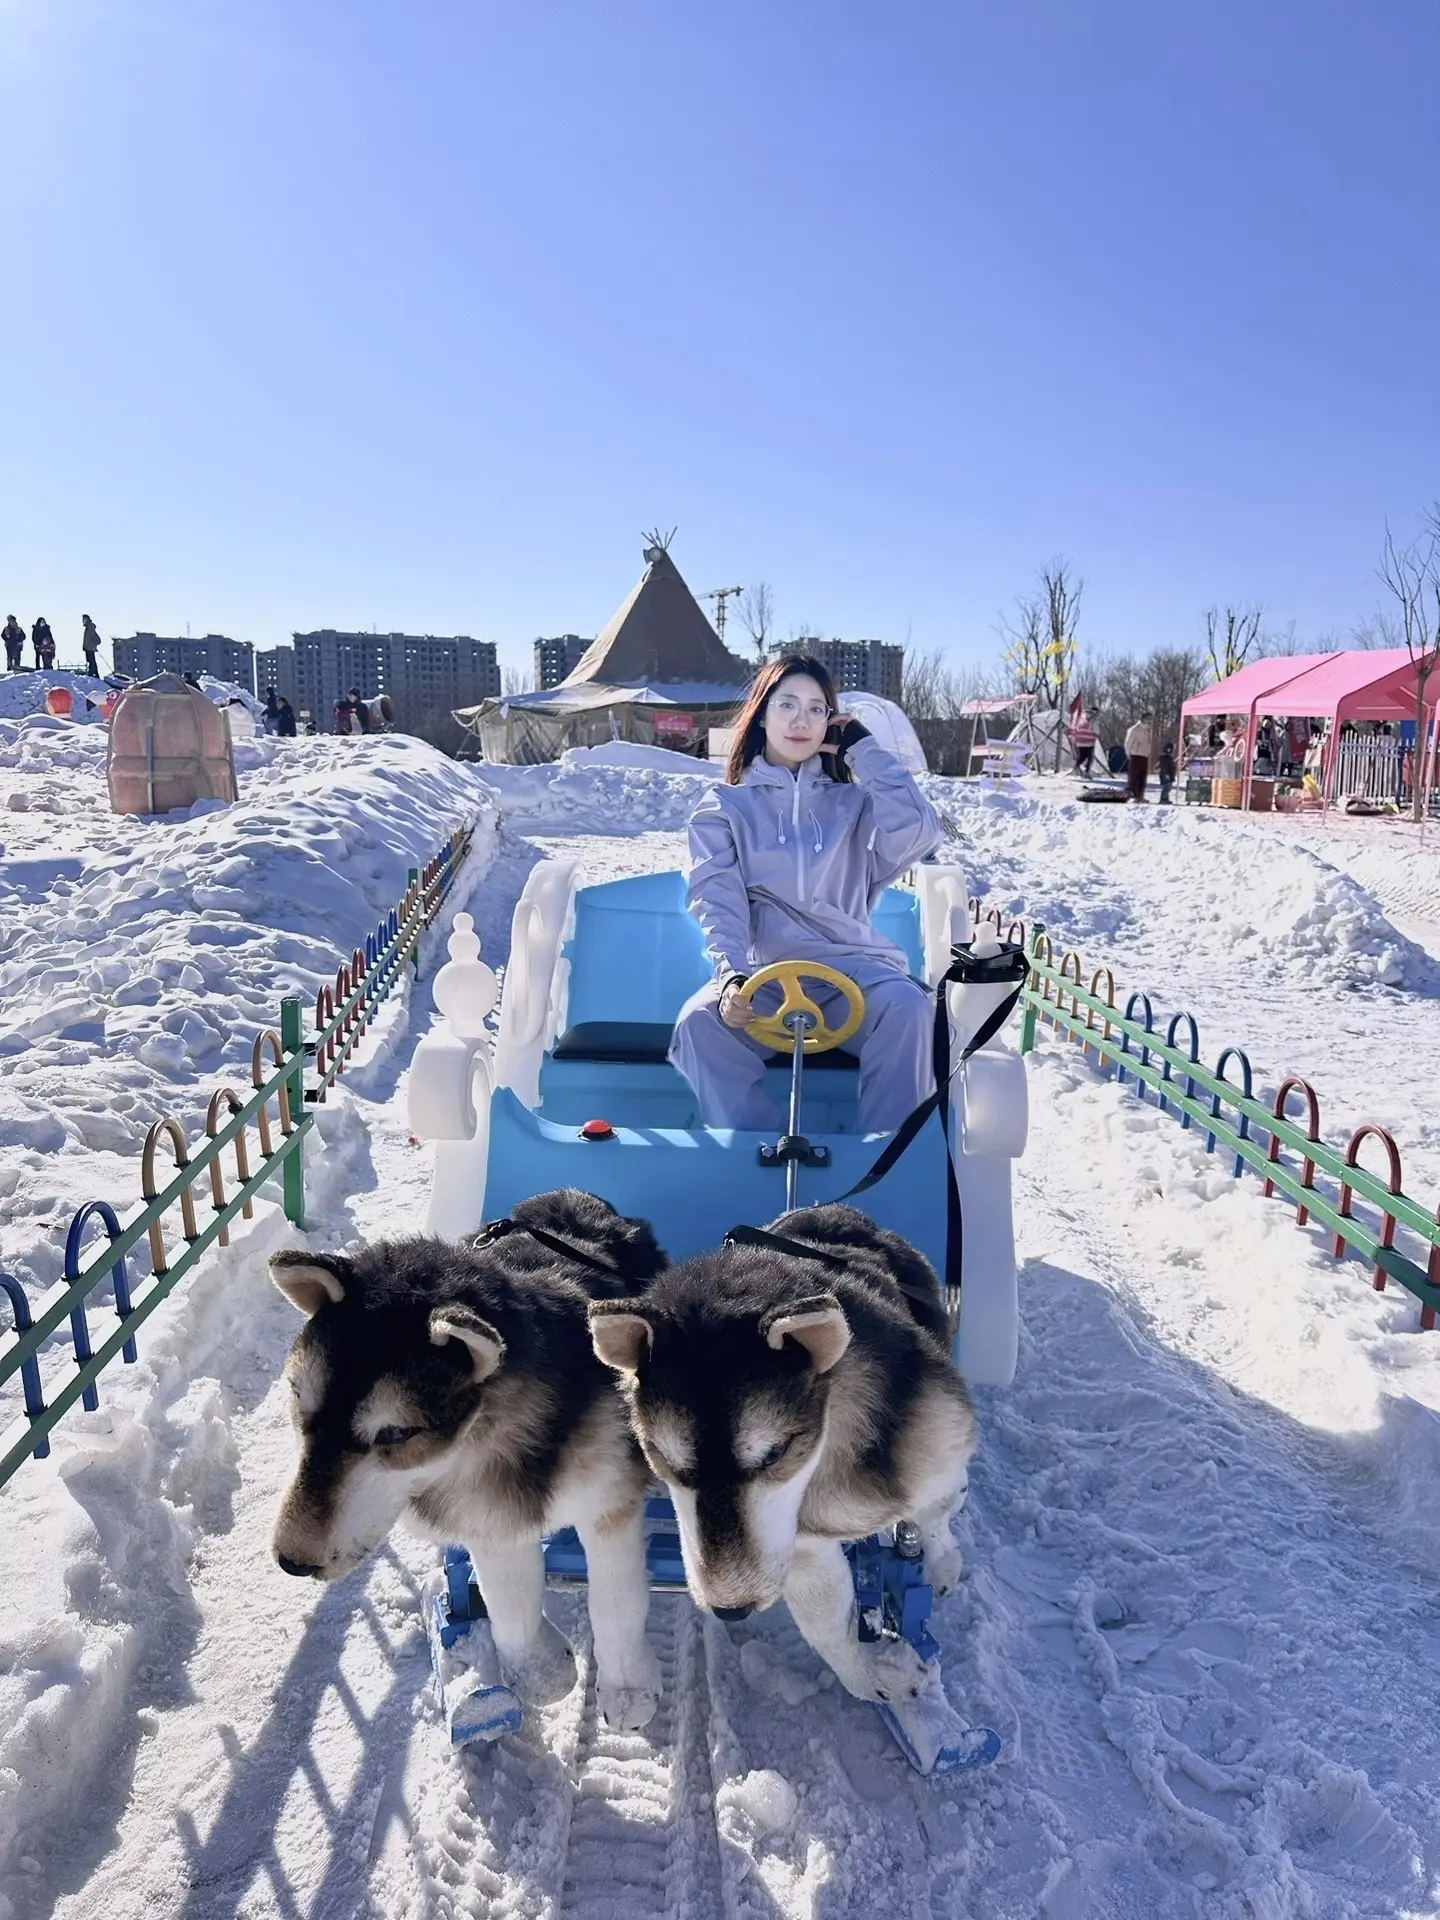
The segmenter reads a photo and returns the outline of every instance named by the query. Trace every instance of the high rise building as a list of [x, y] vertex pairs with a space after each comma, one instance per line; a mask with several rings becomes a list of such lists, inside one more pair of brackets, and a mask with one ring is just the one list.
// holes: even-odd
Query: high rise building
[[534, 660], [536, 685], [539, 690], [547, 690], [560, 684], [579, 664], [592, 641], [573, 634], [550, 637], [537, 637], [534, 643]]
[[838, 691], [868, 691], [898, 703], [900, 699], [903, 674], [904, 646], [873, 639], [852, 641], [814, 638], [789, 642], [772, 649], [777, 652], [803, 652], [818, 660], [830, 674]]
[[[495, 644], [464, 636], [444, 637], [321, 631], [295, 634], [293, 648], [275, 648], [262, 656], [262, 673], [272, 674], [277, 693], [285, 693], [299, 714], [309, 713], [318, 732], [332, 730], [334, 704], [355, 687], [367, 701], [383, 693], [390, 696], [399, 725], [417, 722], [427, 714], [444, 713], [501, 694], [501, 679]], [[273, 682], [267, 678], [260, 691]]]
[[115, 673], [145, 680], [161, 672], [204, 674], [238, 685], [253, 694], [255, 690], [255, 657], [252, 643], [235, 641], [213, 633], [201, 639], [160, 637], [152, 633], [140, 632], [127, 639], [115, 639], [112, 644]]

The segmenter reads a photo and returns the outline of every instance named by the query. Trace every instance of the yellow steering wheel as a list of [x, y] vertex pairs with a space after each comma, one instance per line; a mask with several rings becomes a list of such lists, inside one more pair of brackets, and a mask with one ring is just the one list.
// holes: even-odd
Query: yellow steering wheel
[[[783, 960], [759, 968], [737, 991], [737, 998], [750, 1005], [756, 991], [772, 983], [783, 987], [782, 1004], [774, 1014], [758, 1016], [742, 1030], [746, 1035], [780, 1051], [794, 1052], [795, 1036], [783, 1023], [786, 1016], [799, 1011], [810, 1013], [817, 1025], [803, 1036], [803, 1050], [805, 1055], [818, 1054], [838, 1047], [854, 1034], [864, 1017], [865, 1003], [861, 990], [851, 978], [828, 966], [817, 962]], [[826, 1026], [822, 1010], [800, 987], [801, 979], [819, 980], [840, 990], [848, 1006], [847, 1016], [839, 1027]]]

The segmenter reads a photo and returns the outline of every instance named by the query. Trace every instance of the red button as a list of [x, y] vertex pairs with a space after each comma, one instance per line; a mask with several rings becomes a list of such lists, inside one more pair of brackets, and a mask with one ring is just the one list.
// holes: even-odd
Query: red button
[[605, 1140], [613, 1137], [614, 1130], [610, 1122], [603, 1119], [591, 1119], [584, 1123], [580, 1130], [581, 1137], [587, 1140]]

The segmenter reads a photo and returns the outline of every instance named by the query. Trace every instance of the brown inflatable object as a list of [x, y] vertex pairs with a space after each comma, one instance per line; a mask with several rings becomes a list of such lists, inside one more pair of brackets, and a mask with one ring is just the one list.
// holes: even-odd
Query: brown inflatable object
[[203, 798], [234, 802], [237, 792], [228, 715], [178, 675], [165, 673], [125, 689], [110, 715], [107, 771], [112, 811], [121, 814], [157, 814], [187, 808]]

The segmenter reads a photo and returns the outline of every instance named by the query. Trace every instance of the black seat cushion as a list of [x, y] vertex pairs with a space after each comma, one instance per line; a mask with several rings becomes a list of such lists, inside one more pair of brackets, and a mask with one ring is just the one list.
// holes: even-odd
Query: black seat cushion
[[[667, 1023], [583, 1022], [566, 1030], [554, 1047], [554, 1059], [584, 1062], [642, 1064], [666, 1064], [673, 1029]], [[834, 1049], [828, 1052], [807, 1057], [806, 1070], [858, 1070], [859, 1060], [843, 1049]], [[773, 1054], [766, 1064], [790, 1068], [789, 1054]]]

